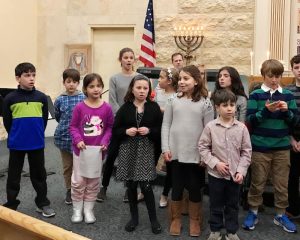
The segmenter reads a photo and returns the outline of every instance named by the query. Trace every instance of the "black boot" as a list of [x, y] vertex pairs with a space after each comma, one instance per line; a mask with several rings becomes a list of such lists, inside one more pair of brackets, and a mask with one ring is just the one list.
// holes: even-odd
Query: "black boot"
[[162, 229], [161, 225], [160, 224], [157, 219], [155, 204], [155, 200], [152, 188], [149, 182], [141, 184], [142, 193], [144, 194], [144, 197], [146, 205], [148, 212], [149, 217], [151, 224], [152, 231], [154, 234], [158, 234], [161, 233]]
[[137, 189], [137, 184], [135, 184], [135, 182], [130, 181], [132, 182], [127, 183], [127, 187], [129, 204], [130, 209], [131, 217], [130, 221], [126, 224], [125, 229], [127, 232], [131, 232], [135, 230], [135, 229], [138, 224], [138, 212]]

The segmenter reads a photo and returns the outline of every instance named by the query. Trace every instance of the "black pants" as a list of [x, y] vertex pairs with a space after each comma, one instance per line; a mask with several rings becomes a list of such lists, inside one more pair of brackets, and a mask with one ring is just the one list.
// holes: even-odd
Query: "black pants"
[[113, 171], [114, 165], [114, 163], [118, 155], [120, 145], [118, 140], [114, 137], [113, 136], [109, 145], [108, 150], [106, 162], [104, 168], [103, 174], [102, 185], [104, 187], [108, 187]]
[[165, 178], [163, 192], [161, 193], [165, 196], [168, 196], [170, 189], [171, 191], [172, 185], [172, 174], [171, 167], [172, 161], [170, 162], [166, 162], [166, 174]]
[[36, 205], [40, 208], [44, 206], [50, 205], [50, 202], [47, 198], [47, 186], [46, 179], [47, 177], [45, 167], [44, 149], [37, 149], [39, 150], [22, 151], [14, 150], [10, 150], [9, 161], [8, 175], [6, 188], [7, 194], [7, 203], [3, 206], [16, 210], [20, 202], [17, 198], [20, 190], [20, 186], [21, 174], [23, 168], [25, 156], [27, 152], [29, 165], [30, 174], [30, 178], [33, 186], [37, 194], [35, 201]]
[[172, 201], [182, 201], [183, 190], [186, 189], [189, 191], [189, 200], [193, 202], [200, 202], [202, 199], [201, 189], [204, 185], [205, 179], [205, 169], [201, 167], [197, 164], [189, 163], [183, 163], [176, 161], [178, 160], [173, 160], [171, 165], [172, 177]]
[[300, 153], [297, 153], [291, 150], [290, 155], [290, 161], [291, 163], [289, 176], [288, 187], [288, 196], [289, 206], [287, 209], [288, 212], [294, 215], [299, 215], [300, 213], [300, 206], [299, 187], [300, 165]]
[[239, 209], [238, 205], [239, 201], [239, 197], [240, 185], [236, 183], [232, 180], [228, 180], [221, 178], [216, 178], [208, 174], [209, 186], [210, 208], [210, 218], [209, 220], [211, 232], [219, 232], [224, 226], [223, 222], [225, 216], [225, 227], [228, 233], [235, 234], [239, 228], [238, 221], [238, 213]]

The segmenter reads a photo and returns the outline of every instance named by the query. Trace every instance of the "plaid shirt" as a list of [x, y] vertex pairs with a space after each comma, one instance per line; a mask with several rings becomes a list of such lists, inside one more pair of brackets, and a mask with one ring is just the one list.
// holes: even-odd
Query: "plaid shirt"
[[68, 95], [64, 93], [57, 98], [54, 103], [55, 114], [55, 118], [58, 123], [58, 125], [56, 128], [54, 135], [54, 143], [59, 149], [67, 151], [71, 153], [72, 153], [72, 141], [69, 130], [70, 122], [72, 117], [72, 113], [75, 106], [78, 103], [85, 99], [85, 95], [81, 92], [78, 91], [75, 95]]

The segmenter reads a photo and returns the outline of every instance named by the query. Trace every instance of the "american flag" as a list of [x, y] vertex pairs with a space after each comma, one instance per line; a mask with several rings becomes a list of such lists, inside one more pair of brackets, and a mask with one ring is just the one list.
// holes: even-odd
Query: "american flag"
[[153, 2], [154, 1], [150, 0], [149, 1], [146, 14], [144, 26], [144, 32], [142, 37], [141, 50], [141, 55], [139, 56], [139, 60], [144, 63], [145, 67], [154, 67], [156, 63], [155, 42], [154, 20], [153, 9]]

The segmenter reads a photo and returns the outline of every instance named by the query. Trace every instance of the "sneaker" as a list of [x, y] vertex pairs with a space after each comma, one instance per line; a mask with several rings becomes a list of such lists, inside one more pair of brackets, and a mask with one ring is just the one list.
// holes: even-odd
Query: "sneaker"
[[67, 205], [71, 205], [72, 203], [71, 193], [71, 189], [68, 189], [66, 193], [65, 202]]
[[129, 202], [128, 195], [128, 191], [126, 190], [124, 194], [123, 201], [124, 203], [128, 203]]
[[144, 197], [144, 195], [141, 191], [139, 194], [138, 192], [137, 198], [138, 202], [141, 202], [145, 200]]
[[49, 206], [44, 206], [40, 208], [37, 208], [36, 210], [37, 212], [42, 213], [43, 216], [46, 217], [51, 217], [55, 215], [56, 214], [54, 210]]
[[209, 240], [221, 240], [222, 238], [221, 234], [219, 233], [221, 232], [211, 232], [208, 238], [206, 239]]
[[240, 239], [237, 234], [232, 234], [230, 233], [226, 235], [225, 238], [227, 240], [240, 240]]
[[165, 196], [162, 194], [160, 198], [159, 205], [160, 208], [163, 208], [167, 207], [168, 204], [168, 200], [167, 196]]
[[256, 214], [253, 211], [249, 210], [245, 220], [244, 221], [242, 225], [242, 227], [246, 230], [253, 230], [255, 229], [255, 225], [258, 223], [258, 219]]
[[274, 223], [278, 226], [281, 226], [284, 230], [285, 231], [290, 233], [294, 233], [297, 232], [296, 225], [292, 222], [290, 220], [287, 216], [288, 215], [283, 214], [282, 216], [275, 216], [274, 221], [273, 219]]
[[107, 188], [105, 187], [101, 187], [99, 193], [97, 195], [96, 201], [99, 202], [104, 202], [102, 201], [106, 200], [107, 196], [106, 195]]

